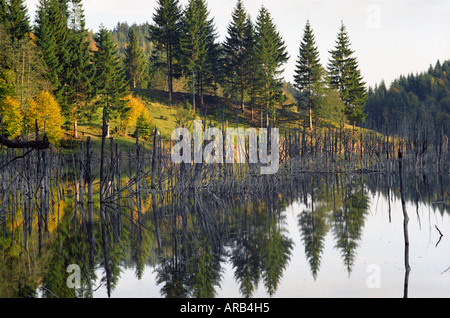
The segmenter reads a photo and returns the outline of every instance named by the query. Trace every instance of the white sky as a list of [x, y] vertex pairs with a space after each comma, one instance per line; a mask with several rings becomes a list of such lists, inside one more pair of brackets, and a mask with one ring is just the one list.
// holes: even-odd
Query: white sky
[[[285, 79], [292, 82], [300, 42], [307, 19], [309, 19], [315, 35], [317, 45], [321, 54], [322, 66], [328, 65], [329, 51], [334, 47], [336, 36], [342, 20], [346, 26], [364, 78], [368, 85], [373, 86], [384, 79], [387, 85], [394, 79], [401, 75], [426, 71], [430, 64], [435, 64], [438, 59], [442, 61], [450, 59], [450, 0], [244, 0], [244, 4], [254, 21], [262, 4], [268, 9], [287, 45], [291, 60], [285, 65]], [[101, 23], [111, 29], [119, 22], [138, 23], [151, 22], [157, 0], [83, 0], [87, 27], [96, 31]], [[226, 37], [226, 28], [231, 18], [231, 14], [236, 4], [236, 0], [207, 0], [211, 18], [213, 16], [221, 41]], [[33, 22], [38, 0], [26, 0], [30, 17]], [[180, 0], [181, 4], [186, 5], [189, 0]]]

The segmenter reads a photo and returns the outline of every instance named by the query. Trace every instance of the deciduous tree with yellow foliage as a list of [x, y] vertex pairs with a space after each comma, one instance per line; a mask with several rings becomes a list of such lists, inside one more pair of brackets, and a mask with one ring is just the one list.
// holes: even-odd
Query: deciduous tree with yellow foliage
[[14, 138], [20, 135], [22, 128], [23, 120], [23, 116], [21, 111], [19, 102], [10, 96], [6, 96], [4, 100], [0, 101], [0, 113], [2, 117], [3, 128], [5, 136]]
[[153, 126], [153, 119], [148, 109], [142, 101], [138, 98], [132, 97], [127, 103], [126, 107], [129, 111], [126, 120], [126, 127], [127, 133], [131, 129], [136, 128], [140, 130], [140, 136], [145, 139], [150, 136], [150, 127]]
[[47, 91], [43, 91], [37, 96], [28, 102], [29, 108], [26, 115], [26, 122], [29, 127], [33, 127], [36, 120], [40, 131], [45, 131], [46, 134], [50, 142], [57, 143], [63, 136], [63, 131], [61, 127], [63, 123], [63, 117], [61, 113], [61, 108], [53, 95]]

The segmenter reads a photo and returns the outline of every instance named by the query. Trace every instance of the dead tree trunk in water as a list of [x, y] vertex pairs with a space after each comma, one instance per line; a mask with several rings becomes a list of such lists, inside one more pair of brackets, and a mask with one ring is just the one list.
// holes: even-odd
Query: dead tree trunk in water
[[102, 136], [101, 147], [100, 170], [100, 218], [101, 224], [102, 240], [104, 261], [104, 265], [106, 276], [108, 297], [110, 297], [111, 289], [111, 278], [109, 265], [108, 252], [108, 244], [106, 228], [106, 211], [105, 213], [106, 206], [104, 201], [105, 199], [106, 182], [104, 162], [105, 162], [105, 152], [106, 140], [108, 133], [108, 124], [106, 108], [103, 108], [103, 121]]
[[409, 240], [408, 227], [409, 217], [406, 208], [403, 183], [402, 168], [403, 155], [401, 145], [400, 146], [398, 153], [399, 172], [400, 184], [400, 190], [402, 207], [404, 219], [403, 225], [404, 233], [404, 241], [405, 245], [404, 258], [405, 269], [404, 288], [404, 292], [403, 297], [408, 299], [408, 285], [410, 269], [409, 260]]
[[157, 158], [158, 150], [157, 152], [158, 136], [158, 128], [155, 128], [154, 134], [153, 145], [153, 149], [151, 169], [151, 192], [152, 208], [155, 224], [156, 237], [158, 246], [159, 249], [161, 246], [159, 231], [159, 225], [157, 208], [156, 201], [156, 181], [155, 177], [156, 171]]
[[136, 189], [135, 193], [136, 201], [138, 229], [138, 239], [139, 245], [142, 241], [142, 224], [141, 191], [141, 173], [142, 175], [141, 166], [140, 150], [139, 139], [139, 130], [136, 130], [136, 185]]
[[85, 180], [86, 184], [87, 182], [88, 192], [88, 198], [87, 207], [88, 213], [87, 230], [90, 249], [90, 268], [93, 269], [94, 267], [95, 244], [94, 229], [94, 212], [93, 189], [92, 164], [92, 153], [91, 140], [88, 136], [86, 144], [86, 157]]

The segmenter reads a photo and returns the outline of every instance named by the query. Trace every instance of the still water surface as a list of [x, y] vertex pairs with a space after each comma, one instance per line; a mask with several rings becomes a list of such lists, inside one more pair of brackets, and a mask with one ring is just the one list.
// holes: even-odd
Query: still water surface
[[[411, 195], [407, 198], [406, 207], [409, 219], [406, 229], [410, 247], [405, 247], [404, 219], [401, 202], [396, 184], [390, 191], [371, 190], [357, 182], [350, 182], [338, 189], [325, 191], [323, 187], [315, 192], [291, 201], [280, 209], [274, 233], [280, 234], [286, 254], [283, 260], [284, 266], [277, 275], [278, 281], [271, 284], [266, 282], [263, 273], [253, 280], [254, 290], [247, 296], [256, 297], [403, 297], [406, 292], [409, 297], [450, 297], [450, 219], [448, 207], [449, 196], [448, 188], [440, 182], [436, 194], [425, 196], [422, 186], [412, 186]], [[119, 279], [110, 297], [147, 297], [156, 298], [166, 296], [163, 290], [166, 286], [160, 265], [148, 262], [139, 276], [134, 265], [122, 266]], [[235, 256], [241, 248], [238, 242], [245, 235], [246, 229], [254, 230], [256, 223], [249, 227], [229, 226], [227, 233], [223, 234], [224, 248], [219, 266], [220, 275], [215, 286], [215, 296], [220, 298], [231, 297], [243, 297], [242, 280], [238, 278]], [[107, 297], [106, 288], [101, 287], [92, 294], [96, 298]], [[405, 275], [405, 251], [407, 251], [406, 260], [410, 267], [409, 275]], [[97, 270], [97, 277], [101, 277], [103, 270]]]

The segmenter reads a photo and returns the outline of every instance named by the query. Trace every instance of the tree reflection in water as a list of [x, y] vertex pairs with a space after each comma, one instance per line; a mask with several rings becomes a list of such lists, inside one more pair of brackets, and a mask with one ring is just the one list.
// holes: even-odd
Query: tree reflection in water
[[[304, 173], [286, 181], [270, 176], [264, 182], [265, 187], [243, 187], [238, 195], [218, 195], [212, 192], [188, 194], [181, 194], [177, 197], [142, 195], [142, 230], [140, 234], [131, 219], [138, 219], [127, 212], [129, 217], [123, 221], [123, 229], [119, 241], [111, 240], [108, 246], [109, 280], [102, 271], [104, 267], [101, 245], [97, 246], [94, 260], [95, 266], [92, 270], [89, 265], [89, 244], [83, 227], [74, 228], [72, 204], [66, 204], [61, 212], [61, 220], [58, 231], [56, 227], [45, 238], [41, 257], [37, 257], [37, 234], [28, 237], [28, 251], [24, 252], [18, 243], [6, 249], [6, 239], [2, 244], [4, 251], [0, 260], [0, 294], [4, 297], [37, 296], [36, 290], [42, 286], [40, 295], [46, 297], [91, 297], [100, 284], [114, 291], [120, 279], [121, 271], [127, 268], [133, 268], [137, 278], [143, 277], [144, 270], [154, 270], [161, 297], [216, 297], [223, 281], [226, 261], [231, 264], [235, 281], [242, 297], [252, 297], [260, 285], [270, 297], [276, 294], [291, 259], [295, 244], [302, 246], [314, 280], [319, 276], [326, 235], [330, 234], [349, 275], [352, 271], [369, 209], [369, 198], [377, 193], [381, 193], [388, 197], [401, 197], [399, 178], [392, 175], [376, 174], [323, 174], [317, 175]], [[417, 180], [403, 185], [402, 197], [408, 202], [440, 202], [431, 206], [437, 213], [444, 214], [449, 212], [448, 175], [428, 174], [426, 178], [416, 177], [409, 169], [404, 169], [404, 180]], [[286, 208], [295, 202], [303, 202], [306, 208], [297, 215], [297, 226], [302, 241], [296, 242], [287, 234]], [[81, 288], [77, 290], [69, 289], [65, 283], [67, 278], [66, 267], [71, 264], [79, 264], [83, 274]], [[97, 222], [94, 229], [95, 241], [101, 243], [101, 227]], [[409, 271], [407, 266], [405, 276], [405, 291], [406, 295]], [[405, 263], [407, 259], [409, 245], [405, 245]], [[262, 182], [255, 177], [248, 184]], [[106, 228], [112, 238], [111, 228]]]

